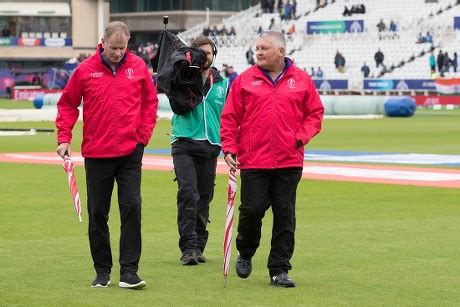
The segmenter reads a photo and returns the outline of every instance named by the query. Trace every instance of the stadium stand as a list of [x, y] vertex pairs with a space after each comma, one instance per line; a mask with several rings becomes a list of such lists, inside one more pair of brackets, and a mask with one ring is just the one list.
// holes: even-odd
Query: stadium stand
[[[375, 94], [374, 90], [406, 90], [405, 80], [417, 80], [418, 84], [432, 84], [419, 90], [424, 96], [429, 92], [437, 93], [433, 79], [439, 76], [459, 78], [459, 69], [455, 73], [452, 61], [445, 67], [432, 73], [429, 63], [431, 51], [436, 58], [439, 52], [448, 53], [450, 61], [460, 50], [460, 0], [297, 0], [275, 0], [274, 13], [265, 13], [259, 4], [235, 14], [231, 11], [205, 17], [205, 10], [193, 12], [205, 18], [189, 20], [190, 11], [171, 13], [171, 31], [175, 32], [181, 29], [188, 29], [178, 35], [188, 43], [195, 37], [207, 32], [220, 48], [214, 64], [219, 69], [225, 64], [233, 67], [238, 74], [250, 66], [246, 55], [250, 47], [255, 60], [255, 43], [260, 31], [271, 29], [285, 32], [287, 39], [287, 54], [300, 67], [310, 73], [313, 67], [316, 72], [321, 66], [322, 76], [312, 76], [321, 92], [332, 90], [331, 93], [359, 92], [363, 94]], [[4, 80], [0, 89], [0, 96], [10, 95], [13, 81], [31, 83], [34, 73], [44, 74], [42, 85], [47, 88], [58, 88], [55, 70], [64, 69], [71, 73], [75, 66], [93, 52], [103, 25], [110, 20], [126, 19], [139, 33], [134, 33], [129, 48], [148, 63], [156, 51], [154, 35], [144, 35], [147, 31], [160, 33], [163, 28], [160, 17], [167, 11], [110, 12], [109, 5], [127, 4], [123, 1], [112, 1], [82, 2], [77, 0], [49, 2], [56, 16], [41, 16], [42, 1], [32, 0], [33, 5], [14, 5], [19, 10], [24, 10], [22, 14], [3, 17], [2, 34], [0, 41], [0, 81]], [[70, 20], [78, 20], [90, 13], [93, 21], [98, 20], [99, 12], [103, 12], [101, 22], [71, 24]], [[337, 51], [344, 55], [346, 63], [344, 69], [339, 71], [335, 67], [334, 58]], [[385, 80], [405, 81], [399, 85], [388, 88], [374, 81], [385, 82]], [[383, 65], [376, 66], [374, 56], [379, 49], [384, 55]], [[364, 78], [361, 69], [365, 62], [370, 69], [369, 77]], [[0, 0], [0, 8], [7, 8], [12, 2]], [[432, 37], [424, 42], [418, 41], [420, 35], [426, 38], [428, 32]], [[234, 29], [235, 34], [224, 33], [223, 28]], [[378, 27], [378, 23], [384, 23], [386, 30], [380, 31]], [[145, 23], [146, 16], [156, 22]], [[359, 7], [365, 11], [354, 11], [353, 7]], [[295, 8], [286, 6], [296, 3]], [[390, 30], [391, 20], [395, 26]], [[375, 84], [366, 87], [366, 82]]]
[[[289, 33], [289, 29], [295, 27], [295, 32], [288, 35], [287, 53], [299, 66], [310, 72], [312, 67], [321, 67], [324, 72], [324, 79], [348, 79], [351, 85], [362, 83], [361, 67], [365, 61], [371, 69], [370, 78], [430, 79], [432, 75], [427, 60], [432, 49], [436, 55], [440, 50], [447, 51], [450, 56], [458, 51], [460, 31], [453, 28], [453, 18], [460, 15], [460, 6], [456, 0], [440, 0], [434, 3], [427, 3], [423, 0], [388, 0], [384, 1], [346, 0], [327, 1], [323, 7], [317, 9], [315, 1], [297, 1], [297, 12], [295, 20], [285, 20], [277, 13], [263, 13], [258, 5], [224, 20], [217, 27], [224, 25], [228, 28], [232, 26], [236, 29], [236, 37], [220, 36], [215, 37], [220, 49], [215, 65], [220, 68], [224, 63], [233, 66], [238, 73], [249, 67], [245, 54], [249, 47], [253, 47], [259, 31], [270, 29], [279, 30]], [[320, 33], [306, 34], [306, 23], [335, 21], [352, 23], [357, 20], [363, 21], [341, 33]], [[338, 49], [346, 58], [345, 72], [338, 72], [334, 65], [334, 56]], [[179, 34], [187, 42], [203, 32], [203, 24]], [[345, 6], [361, 5], [365, 6], [366, 14], [354, 14], [350, 16], [343, 16]], [[433, 39], [433, 43], [417, 43], [417, 34], [431, 32]], [[376, 67], [374, 56], [379, 48], [384, 54], [383, 66]], [[380, 32], [377, 26], [381, 19], [386, 24], [387, 30]], [[391, 19], [397, 26], [396, 32], [388, 29]], [[445, 76], [459, 76], [451, 70]]]

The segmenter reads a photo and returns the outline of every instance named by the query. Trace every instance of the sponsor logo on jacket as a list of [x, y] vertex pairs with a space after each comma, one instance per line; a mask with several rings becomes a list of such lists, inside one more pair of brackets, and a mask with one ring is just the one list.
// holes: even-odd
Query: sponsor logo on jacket
[[262, 85], [263, 81], [261, 80], [255, 80], [257, 81], [252, 81], [251, 83], [253, 87], [254, 85], [254, 87]]
[[102, 72], [91, 72], [90, 75], [92, 78], [99, 78], [103, 77], [104, 73]]

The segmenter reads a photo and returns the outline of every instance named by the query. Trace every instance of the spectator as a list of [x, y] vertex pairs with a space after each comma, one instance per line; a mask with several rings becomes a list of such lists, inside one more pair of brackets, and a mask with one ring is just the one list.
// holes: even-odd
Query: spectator
[[375, 53], [374, 58], [376, 63], [376, 67], [379, 67], [380, 65], [384, 66], [383, 63], [384, 59], [384, 55], [382, 51], [379, 48], [378, 51]]
[[297, 19], [296, 14], [297, 5], [297, 1], [295, 0], [293, 0], [293, 2], [291, 6], [291, 18], [295, 20]]
[[292, 5], [290, 1], [289, 2], [285, 4], [284, 9], [284, 19], [286, 20], [290, 20], [291, 18]]
[[416, 43], [421, 44], [421, 43], [425, 43], [425, 39], [426, 39], [421, 32], [418, 34], [418, 35]]
[[456, 73], [457, 72], [458, 60], [457, 56], [457, 52], [454, 52], [452, 62], [453, 71]]
[[268, 0], [261, 0], [260, 3], [261, 8], [263, 13], [268, 13], [269, 11], [269, 7]]
[[357, 5], [352, 5], [351, 9], [348, 9], [348, 8], [346, 5], [342, 14], [344, 16], [351, 16], [354, 14], [364, 14], [365, 12], [365, 7], [362, 3], [361, 5], [355, 4]]
[[439, 74], [442, 74], [444, 62], [444, 55], [442, 51], [443, 50], [440, 50], [437, 57], [437, 62], [438, 70]]
[[283, 4], [283, 0], [278, 0], [277, 7], [278, 15], [279, 13], [280, 17], [283, 15], [283, 9], [284, 5]]
[[220, 31], [220, 35], [228, 35], [229, 33], [229, 32], [225, 26], [226, 25], [223, 25], [221, 30]]
[[334, 61], [336, 68], [341, 74], [342, 72], [343, 74], [346, 61], [343, 55], [337, 50]]
[[64, 70], [60, 69], [57, 74], [56, 72], [54, 83], [55, 88], [63, 89], [67, 84], [69, 79], [69, 77]]
[[324, 73], [320, 67], [318, 67], [316, 73], [316, 77], [320, 79], [324, 78]]
[[249, 65], [254, 65], [255, 63], [254, 58], [254, 54], [251, 47], [250, 46], [246, 53], [246, 58]]
[[317, 0], [316, 2], [317, 4], [315, 10], [315, 11], [326, 6], [327, 4], [327, 0]]
[[210, 34], [214, 36], [218, 36], [219, 34], [219, 32], [216, 25], [214, 25], [212, 29]]
[[359, 13], [359, 6], [357, 5], [352, 5], [352, 7], [350, 11], [350, 15], [356, 14]]
[[381, 19], [379, 23], [377, 25], [378, 31], [381, 32], [382, 32], [386, 30], [386, 26], [384, 22], [383, 23], [383, 19]]
[[229, 35], [236, 35], [236, 32], [234, 27], [232, 26], [231, 26], [229, 31], [228, 34]]
[[311, 67], [311, 73], [310, 74], [311, 78], [315, 78], [316, 76], [316, 72], [314, 67]]
[[429, 31], [427, 31], [425, 38], [425, 42], [428, 43], [433, 44], [433, 38]]
[[436, 61], [433, 51], [431, 51], [429, 58], [429, 64], [431, 72], [432, 73], [436, 72]]
[[229, 77], [228, 66], [227, 64], [223, 64], [222, 67], [221, 73], [224, 74], [224, 75], [227, 79]]
[[366, 65], [365, 61], [363, 65], [361, 68], [361, 72], [363, 73], [363, 77], [366, 78], [368, 78], [370, 73], [370, 68]]
[[397, 25], [392, 19], [390, 22], [389, 30], [392, 32], [396, 32], [397, 30]]
[[274, 12], [274, 8], [275, 0], [268, 0], [268, 7], [269, 13], [273, 13]]
[[[443, 72], [449, 72], [450, 68], [451, 61], [447, 51], [446, 51], [444, 55], [443, 62]], [[442, 76], [443, 76], [442, 72], [441, 75]]]
[[80, 53], [77, 59], [79, 63], [83, 62], [86, 59], [90, 57], [90, 55], [85, 53]]
[[11, 32], [9, 28], [5, 26], [2, 30], [2, 36], [5, 37], [9, 37], [11, 36]]
[[228, 70], [229, 88], [238, 75], [238, 73], [234, 71], [234, 70], [233, 66], [228, 66]]
[[42, 86], [42, 80], [37, 72], [36, 75], [35, 73], [32, 80], [32, 84], [34, 85], [38, 85]]
[[270, 23], [268, 30], [272, 30], [273, 26], [274, 28], [275, 19], [273, 18], [271, 18]]
[[210, 30], [209, 26], [203, 29], [203, 36], [210, 36], [211, 32], [211, 28]]

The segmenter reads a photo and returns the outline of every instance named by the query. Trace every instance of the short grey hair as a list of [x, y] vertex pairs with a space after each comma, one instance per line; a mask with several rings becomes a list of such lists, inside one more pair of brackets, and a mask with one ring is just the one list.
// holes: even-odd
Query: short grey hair
[[274, 43], [277, 47], [284, 48], [282, 49], [286, 50], [286, 40], [284, 36], [281, 32], [269, 30], [270, 31], [266, 31], [262, 32], [259, 38], [263, 38], [268, 37], [266, 38], [271, 38]]
[[126, 24], [122, 22], [118, 21], [113, 21], [115, 22], [111, 22], [105, 27], [104, 34], [104, 40], [108, 40], [114, 33], [118, 33], [120, 32], [124, 34], [129, 40], [130, 36], [130, 32]]

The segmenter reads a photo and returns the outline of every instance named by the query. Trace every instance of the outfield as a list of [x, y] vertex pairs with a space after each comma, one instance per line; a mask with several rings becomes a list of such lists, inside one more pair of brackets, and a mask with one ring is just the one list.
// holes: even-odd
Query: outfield
[[0, 109], [29, 109], [33, 108], [33, 102], [29, 101], [14, 101], [10, 99], [2, 98], [0, 98]]
[[[331, 305], [460, 305], [460, 239], [460, 189], [436, 188], [310, 180], [302, 180], [298, 191], [296, 249], [292, 260], [293, 268], [291, 275], [299, 286], [293, 289], [280, 289], [269, 286], [266, 266], [271, 226], [271, 213], [267, 212], [263, 231], [262, 244], [255, 257], [253, 274], [246, 280], [239, 279], [234, 272], [235, 249], [233, 254], [228, 285], [223, 288], [222, 265], [222, 239], [225, 221], [226, 177], [221, 175], [217, 177], [215, 194], [211, 210], [210, 238], [206, 254], [208, 263], [194, 267], [180, 266], [177, 239], [175, 198], [176, 186], [171, 172], [143, 171], [143, 252], [139, 272], [149, 285], [143, 292], [118, 289], [118, 254], [119, 216], [115, 199], [110, 218], [114, 259], [112, 285], [106, 289], [90, 289], [90, 283], [94, 275], [88, 247], [86, 209], [84, 200], [84, 224], [79, 224], [72, 208], [64, 170], [54, 165], [27, 165], [0, 163], [0, 209], [2, 221], [0, 225], [0, 284], [2, 304], [41, 305]], [[460, 154], [460, 113], [458, 109], [453, 111], [422, 111], [412, 118], [368, 120], [325, 120], [323, 133], [310, 144], [310, 149], [455, 154]], [[35, 136], [0, 137], [0, 152], [48, 152], [55, 150], [55, 135], [39, 134]], [[169, 121], [160, 121], [149, 149], [168, 148]], [[0, 128], [53, 128], [53, 122], [19, 122], [15, 123], [0, 123]], [[81, 195], [85, 199], [84, 169], [78, 166], [76, 173]], [[81, 139], [80, 123], [75, 134], [77, 142]]]

